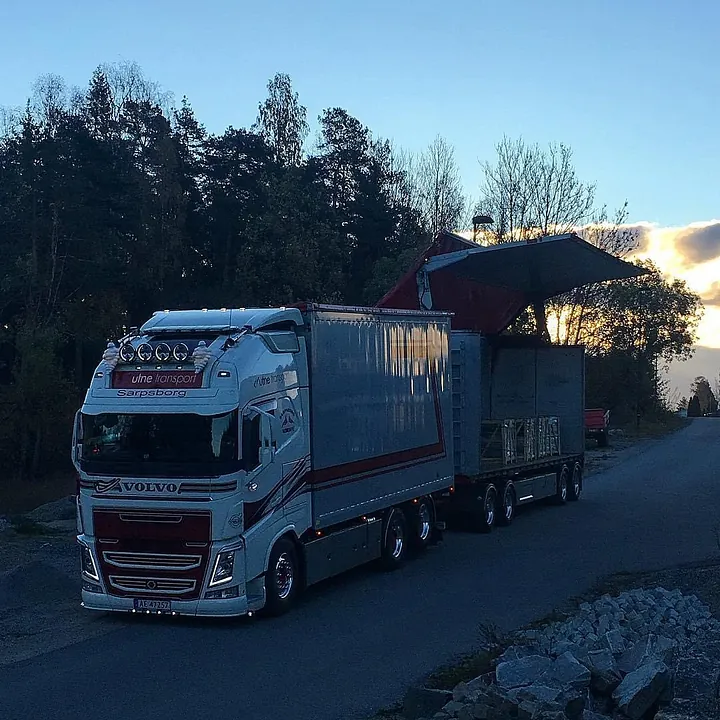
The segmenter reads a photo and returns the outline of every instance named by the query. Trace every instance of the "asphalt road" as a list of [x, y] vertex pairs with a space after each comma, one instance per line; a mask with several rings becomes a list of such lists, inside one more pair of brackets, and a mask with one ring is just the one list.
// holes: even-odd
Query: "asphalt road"
[[718, 552], [714, 531], [720, 523], [720, 420], [702, 419], [672, 437], [650, 444], [607, 472], [588, 477], [582, 501], [561, 507], [534, 507], [517, 518], [512, 528], [500, 529], [487, 536], [447, 532], [444, 544], [391, 575], [363, 569], [314, 589], [294, 612], [279, 619], [212, 622], [153, 618], [105, 620], [117, 624], [117, 631], [0, 670], [0, 720], [103, 718], [109, 720], [179, 720], [218, 717], [228, 720], [344, 720], [363, 717], [398, 698], [407, 686], [445, 660], [476, 647], [481, 622], [510, 629], [549, 612], [569, 596], [586, 590], [599, 576], [616, 571], [648, 569], [706, 558]]

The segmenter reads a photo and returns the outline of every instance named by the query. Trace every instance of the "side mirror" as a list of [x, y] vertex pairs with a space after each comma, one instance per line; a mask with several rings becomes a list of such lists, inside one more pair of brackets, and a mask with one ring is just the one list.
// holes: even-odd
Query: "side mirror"
[[80, 429], [80, 411], [78, 410], [75, 414], [74, 418], [72, 440], [71, 458], [74, 463], [81, 457], [82, 452], [82, 441]]

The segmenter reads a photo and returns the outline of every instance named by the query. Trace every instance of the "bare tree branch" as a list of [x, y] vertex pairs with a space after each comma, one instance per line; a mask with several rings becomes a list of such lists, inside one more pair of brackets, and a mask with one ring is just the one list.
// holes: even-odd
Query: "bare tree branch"
[[433, 235], [442, 229], [454, 229], [462, 219], [466, 205], [466, 199], [463, 192], [460, 174], [455, 160], [453, 148], [439, 134], [428, 148], [421, 156], [417, 165], [415, 176], [419, 194], [419, 205], [424, 225]]

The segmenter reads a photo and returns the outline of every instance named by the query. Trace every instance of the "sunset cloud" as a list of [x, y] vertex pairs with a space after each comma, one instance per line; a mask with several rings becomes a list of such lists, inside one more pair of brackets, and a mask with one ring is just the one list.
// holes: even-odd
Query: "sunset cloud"
[[679, 231], [675, 237], [675, 245], [678, 252], [689, 264], [698, 264], [720, 257], [720, 221], [706, 224], [694, 224], [685, 229]]
[[[664, 227], [648, 222], [638, 222], [625, 225], [623, 229], [631, 231], [636, 241], [636, 248], [626, 259], [650, 259], [668, 279], [683, 279], [690, 289], [699, 294], [705, 307], [704, 315], [699, 327], [699, 345], [712, 348], [720, 348], [720, 219], [713, 219], [708, 221], [701, 221], [678, 227]], [[597, 228], [584, 228], [577, 231], [591, 242], [597, 234]], [[472, 232], [461, 232], [468, 239], [472, 237]]]
[[701, 294], [703, 302], [706, 306], [715, 306], [720, 307], [720, 282], [713, 282], [709, 289], [702, 293]]
[[634, 253], [632, 257], [651, 259], [669, 279], [676, 278], [685, 280], [689, 288], [700, 295], [705, 307], [704, 315], [698, 330], [698, 345], [714, 348], [720, 348], [720, 220], [714, 219], [709, 221], [696, 222], [684, 227], [662, 227], [648, 223], [639, 223], [632, 227], [641, 226], [645, 228], [642, 246]]

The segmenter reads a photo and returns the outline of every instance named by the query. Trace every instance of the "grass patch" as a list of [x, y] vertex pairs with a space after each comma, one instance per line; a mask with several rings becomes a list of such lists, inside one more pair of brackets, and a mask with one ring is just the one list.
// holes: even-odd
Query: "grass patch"
[[622, 430], [625, 435], [632, 438], [643, 439], [658, 438], [687, 427], [693, 419], [683, 418], [673, 413], [657, 418], [641, 418], [639, 425], [636, 421], [631, 421], [620, 425], [618, 429]]
[[465, 655], [454, 661], [438, 668], [427, 678], [424, 684], [427, 688], [442, 690], [451, 690], [461, 682], [467, 682], [494, 670], [493, 662], [505, 649], [505, 645], [495, 648]]
[[[522, 630], [538, 630], [548, 625], [567, 620], [572, 613], [570, 609], [566, 610], [556, 609], [546, 615], [523, 626]], [[576, 603], [573, 598], [568, 604], [572, 603], [574, 607]]]
[[383, 718], [385, 720], [389, 719], [394, 720], [402, 717], [403, 709], [402, 703], [396, 703], [392, 705], [378, 710], [372, 720]]

